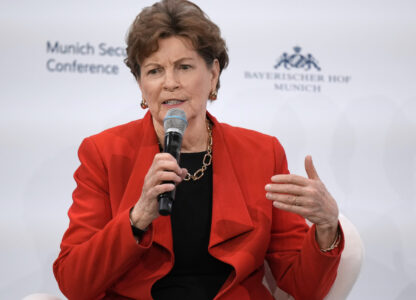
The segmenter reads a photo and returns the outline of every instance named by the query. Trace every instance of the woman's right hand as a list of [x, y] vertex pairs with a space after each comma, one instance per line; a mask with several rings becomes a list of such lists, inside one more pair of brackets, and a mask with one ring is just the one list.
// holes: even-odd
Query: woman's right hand
[[140, 198], [130, 213], [130, 218], [134, 226], [142, 230], [146, 229], [154, 219], [156, 219], [159, 215], [159, 207], [157, 197], [160, 194], [165, 192], [172, 191], [175, 187], [175, 185], [171, 183], [162, 183], [168, 181], [172, 181], [178, 184], [184, 179], [187, 173], [186, 169], [180, 168], [175, 158], [168, 153], [157, 153], [155, 156], [151, 166], [148, 171], [145, 177]]

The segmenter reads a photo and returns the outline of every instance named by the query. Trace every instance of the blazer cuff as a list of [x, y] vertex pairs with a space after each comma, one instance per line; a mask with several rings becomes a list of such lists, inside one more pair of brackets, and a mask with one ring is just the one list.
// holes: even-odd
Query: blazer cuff
[[338, 220], [338, 225], [340, 237], [340, 241], [338, 247], [337, 247], [330, 251], [326, 252], [321, 251], [320, 247], [316, 240], [315, 235], [316, 237], [316, 226], [314, 223], [309, 231], [308, 238], [312, 243], [315, 250], [315, 252], [319, 252], [322, 255], [330, 257], [336, 257], [340, 256], [344, 248], [345, 242], [345, 240], [343, 230], [341, 225], [339, 221]]

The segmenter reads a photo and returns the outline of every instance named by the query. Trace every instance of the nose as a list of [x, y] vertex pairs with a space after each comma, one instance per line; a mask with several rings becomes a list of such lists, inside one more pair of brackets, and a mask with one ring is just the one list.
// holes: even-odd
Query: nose
[[167, 70], [165, 74], [165, 78], [163, 86], [164, 89], [168, 91], [173, 91], [177, 89], [180, 86], [179, 81], [177, 75], [174, 70]]

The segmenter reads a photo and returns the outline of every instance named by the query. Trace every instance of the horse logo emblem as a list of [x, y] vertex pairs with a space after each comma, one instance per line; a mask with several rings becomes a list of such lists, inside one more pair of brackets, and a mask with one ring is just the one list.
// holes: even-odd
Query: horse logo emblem
[[301, 54], [301, 47], [297, 46], [293, 48], [295, 52], [289, 56], [288, 53], [284, 52], [277, 61], [277, 62], [273, 68], [277, 69], [282, 66], [289, 71], [292, 68], [299, 69], [303, 69], [307, 71], [311, 69], [311, 68], [315, 68], [316, 70], [321, 71], [321, 69], [318, 64], [318, 61], [309, 53], [305, 55]]

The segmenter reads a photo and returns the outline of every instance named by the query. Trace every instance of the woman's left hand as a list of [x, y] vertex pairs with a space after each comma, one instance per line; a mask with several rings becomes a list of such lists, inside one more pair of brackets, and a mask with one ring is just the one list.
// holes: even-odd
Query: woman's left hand
[[298, 214], [307, 219], [316, 225], [316, 239], [321, 249], [330, 247], [337, 235], [338, 225], [338, 207], [336, 202], [320, 179], [313, 164], [311, 156], [306, 156], [305, 161], [305, 168], [308, 178], [292, 174], [284, 174], [274, 175], [271, 179], [272, 183], [265, 185], [266, 193], [266, 198], [273, 201], [273, 206], [280, 209]]

